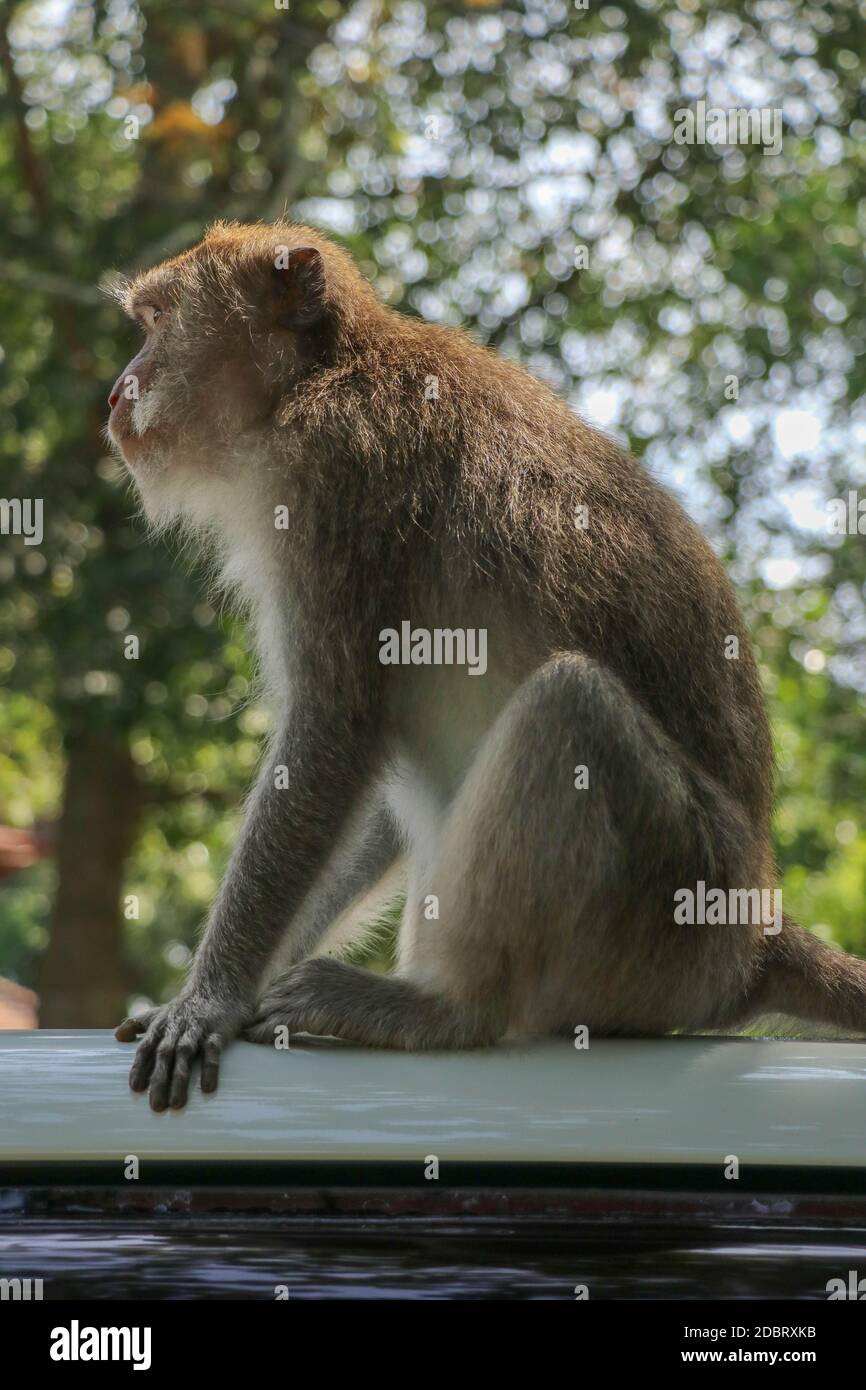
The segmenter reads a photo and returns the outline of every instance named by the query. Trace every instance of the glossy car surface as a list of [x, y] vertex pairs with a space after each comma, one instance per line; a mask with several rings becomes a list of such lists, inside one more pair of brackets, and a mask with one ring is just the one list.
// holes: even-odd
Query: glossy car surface
[[584, 1289], [590, 1298], [826, 1298], [827, 1281], [866, 1265], [866, 1048], [862, 1044], [713, 1038], [597, 1042], [581, 1051], [566, 1041], [463, 1054], [408, 1056], [298, 1039], [283, 1053], [238, 1043], [227, 1055], [219, 1093], [195, 1097], [186, 1112], [154, 1115], [126, 1082], [131, 1051], [102, 1032], [0, 1033], [0, 1278], [42, 1277], [45, 1298], [571, 1298]]

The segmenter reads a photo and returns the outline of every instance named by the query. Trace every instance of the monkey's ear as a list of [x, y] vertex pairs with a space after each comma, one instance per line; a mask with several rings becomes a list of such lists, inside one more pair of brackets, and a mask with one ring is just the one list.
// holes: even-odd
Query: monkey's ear
[[306, 327], [316, 322], [323, 312], [325, 296], [325, 272], [323, 258], [313, 246], [294, 248], [278, 248], [272, 267], [274, 308], [277, 326], [285, 328]]

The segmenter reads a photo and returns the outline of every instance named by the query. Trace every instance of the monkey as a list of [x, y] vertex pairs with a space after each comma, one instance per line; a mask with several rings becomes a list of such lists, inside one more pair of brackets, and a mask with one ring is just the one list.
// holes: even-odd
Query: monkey
[[[827, 945], [789, 919], [690, 923], [676, 919], [676, 895], [700, 885], [727, 897], [775, 892], [770, 822], [774, 796], [774, 748], [759, 673], [731, 583], [710, 545], [677, 500], [620, 444], [582, 419], [544, 382], [459, 329], [429, 323], [384, 304], [346, 250], [315, 229], [286, 221], [270, 224], [215, 223], [194, 247], [123, 284], [115, 292], [145, 333], [141, 349], [111, 389], [108, 431], [154, 531], [191, 537], [207, 557], [213, 579], [247, 613], [274, 724], [237, 841], [189, 971], [177, 998], [123, 1021], [115, 1036], [137, 1043], [129, 1081], [158, 1110], [186, 1105], [194, 1067], [204, 1093], [216, 1090], [222, 1050], [235, 1038], [273, 1044], [278, 1029], [403, 1050], [483, 1048], [514, 1039], [575, 1034], [640, 1037], [739, 1028], [756, 1016], [780, 1012], [850, 1030], [866, 1028], [866, 963]], [[372, 904], [384, 883], [405, 892], [393, 973], [365, 971], [327, 942], [352, 938], [358, 903]], [[484, 662], [468, 663], [469, 635], [484, 633]]]

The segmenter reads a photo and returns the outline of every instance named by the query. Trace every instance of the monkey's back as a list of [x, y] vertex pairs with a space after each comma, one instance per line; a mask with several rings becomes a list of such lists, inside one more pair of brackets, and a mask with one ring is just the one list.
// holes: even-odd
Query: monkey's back
[[773, 759], [771, 735], [754, 655], [730, 580], [703, 535], [676, 500], [626, 451], [574, 414], [555, 395], [518, 368], [497, 358], [492, 381], [483, 381], [485, 403], [465, 418], [477, 421], [476, 437], [463, 456], [480, 462], [477, 476], [471, 468], [465, 480], [471, 516], [486, 503], [486, 522], [474, 534], [484, 569], [500, 575], [517, 599], [530, 588], [547, 617], [550, 646], [577, 647], [607, 664], [699, 765], [734, 793], [758, 823], [766, 823], [772, 803]]
[[756, 663], [730, 580], [702, 534], [675, 499], [621, 446], [574, 414], [559, 397], [521, 368], [451, 332], [433, 330], [431, 339], [445, 347], [438, 405], [443, 417], [438, 458], [450, 461], [451, 475], [436, 480], [445, 552], [452, 565], [469, 552], [479, 584], [501, 585], [531, 625], [543, 613], [549, 646], [581, 649], [607, 664], [698, 763], [730, 790], [760, 824], [766, 821], [771, 807], [773, 776], [772, 742]]
[[430, 606], [430, 593], [439, 592], [439, 610], [471, 614], [473, 592], [480, 610], [496, 594], [536, 648], [582, 650], [608, 665], [694, 761], [730, 791], [763, 830], [772, 802], [773, 766], [772, 744], [757, 668], [732, 586], [706, 540], [675, 499], [625, 450], [577, 416], [560, 398], [521, 367], [474, 343], [463, 333], [384, 311], [348, 367], [312, 378], [305, 391], [306, 447], [338, 462], [349, 448], [359, 467], [349, 478], [322, 463], [329, 491], [345, 488], [342, 516], [352, 515], [358, 550], [375, 553], [395, 571], [390, 622], [405, 592], [413, 613]]

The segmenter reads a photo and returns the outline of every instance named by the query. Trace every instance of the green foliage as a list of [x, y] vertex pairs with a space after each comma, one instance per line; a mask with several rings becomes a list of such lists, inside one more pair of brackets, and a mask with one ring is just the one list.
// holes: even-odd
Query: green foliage
[[[44, 498], [45, 543], [0, 536], [1, 819], [21, 825], [57, 814], [64, 745], [80, 730], [107, 729], [127, 740], [149, 800], [126, 880], [143, 913], [126, 927], [127, 948], [142, 990], [161, 995], [171, 984], [221, 870], [264, 727], [242, 631], [214, 611], [197, 579], [169, 548], [146, 539], [127, 488], [100, 441], [108, 389], [131, 352], [131, 330], [98, 287], [109, 269], [132, 270], [184, 247], [215, 217], [269, 218], [287, 209], [341, 236], [388, 300], [431, 319], [467, 322], [477, 334], [526, 363], [635, 448], [679, 492], [731, 563], [756, 635], [778, 731], [781, 778], [778, 847], [788, 911], [866, 953], [863, 696], [866, 685], [866, 536], [829, 537], [819, 517], [826, 500], [865, 484], [866, 332], [864, 301], [866, 19], [858, 0], [639, 4], [576, 9], [564, 0], [522, 4], [455, 3], [356, 5], [295, 0], [287, 12], [264, 0], [181, 8], [169, 0], [79, 1], [60, 7], [24, 0], [0, 16], [0, 219], [0, 467], [3, 495]], [[759, 148], [671, 144], [670, 115], [702, 96], [721, 106], [762, 104], [785, 110], [784, 153], [767, 158]], [[0, 892], [0, 967], [26, 976], [45, 929], [50, 870], [41, 867]], [[816, 438], [800, 452], [796, 416], [780, 431], [779, 415], [798, 410], [817, 426]], [[589, 269], [574, 273], [576, 248], [591, 247]], [[128, 634], [140, 637], [138, 661], [123, 655]], [[736, 401], [724, 391], [731, 374], [740, 380]]]

